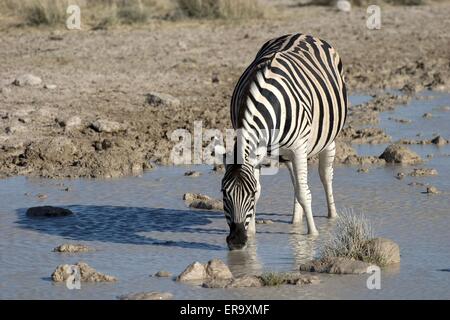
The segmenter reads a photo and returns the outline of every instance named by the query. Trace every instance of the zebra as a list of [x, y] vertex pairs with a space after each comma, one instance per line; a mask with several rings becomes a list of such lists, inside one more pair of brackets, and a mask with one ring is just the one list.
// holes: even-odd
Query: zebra
[[[306, 214], [308, 235], [318, 235], [311, 209], [311, 195], [307, 182], [307, 159], [315, 155], [319, 156], [319, 173], [326, 195], [329, 219], [337, 216], [332, 190], [333, 164], [335, 153], [335, 138], [343, 127], [347, 116], [347, 92], [342, 63], [339, 55], [333, 47], [325, 41], [312, 36], [298, 33], [289, 34], [267, 41], [258, 52], [254, 60], [247, 68], [238, 80], [232, 96], [230, 109], [233, 128], [242, 132], [235, 140], [233, 163], [227, 164], [222, 181], [223, 202], [225, 215], [230, 231], [226, 239], [230, 250], [241, 249], [246, 246], [248, 236], [255, 234], [255, 223], [256, 205], [261, 193], [261, 187], [259, 181], [261, 166], [251, 160], [259, 141], [266, 140], [268, 153], [278, 150], [279, 160], [287, 166], [295, 191], [292, 224], [300, 224]], [[237, 161], [236, 153], [242, 153], [242, 162]], [[271, 129], [276, 129], [275, 133], [271, 134]]]

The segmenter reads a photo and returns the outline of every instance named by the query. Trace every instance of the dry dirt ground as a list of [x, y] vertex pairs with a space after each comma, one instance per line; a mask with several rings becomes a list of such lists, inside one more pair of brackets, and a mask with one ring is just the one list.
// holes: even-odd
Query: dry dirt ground
[[[423, 89], [450, 91], [450, 3], [412, 7], [396, 6], [382, 6], [382, 29], [373, 31], [366, 29], [366, 8], [356, 8], [350, 13], [340, 13], [328, 7], [297, 7], [286, 5], [277, 9], [277, 14], [267, 18], [242, 22], [185, 20], [179, 21], [154, 20], [144, 25], [115, 27], [108, 30], [91, 30], [71, 31], [60, 28], [58, 32], [52, 29], [11, 28], [0, 31], [0, 176], [23, 175], [35, 175], [49, 177], [113, 177], [141, 172], [153, 163], [167, 164], [173, 143], [167, 138], [175, 128], [185, 128], [193, 131], [193, 120], [203, 120], [205, 128], [230, 128], [229, 103], [233, 88], [240, 75], [266, 40], [283, 34], [298, 32], [312, 34], [328, 41], [338, 49], [343, 60], [350, 93], [363, 92], [371, 93], [387, 88], [404, 89], [408, 94]], [[147, 95], [150, 91], [169, 94], [178, 99], [179, 103], [149, 104]], [[34, 86], [18, 86], [11, 84], [19, 75], [30, 73], [42, 78], [42, 84]], [[376, 121], [376, 115], [370, 119], [370, 113], [358, 108], [360, 117], [350, 117], [353, 128], [366, 121]], [[381, 97], [380, 105], [393, 105], [404, 98], [392, 97]], [[349, 130], [344, 136], [345, 140], [361, 139], [361, 135]], [[339, 161], [346, 161], [346, 147], [341, 145]], [[56, 89], [46, 89], [43, 85], [57, 85]], [[351, 163], [361, 163], [364, 159], [355, 158]], [[367, 111], [380, 110], [372, 105]], [[383, 141], [383, 132], [376, 139]], [[368, 159], [369, 163], [378, 161]]]

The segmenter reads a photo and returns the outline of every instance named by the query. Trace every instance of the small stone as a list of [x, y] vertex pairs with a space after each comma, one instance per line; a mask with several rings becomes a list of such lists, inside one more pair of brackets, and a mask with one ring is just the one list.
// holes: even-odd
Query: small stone
[[117, 122], [103, 119], [99, 119], [90, 124], [91, 128], [98, 132], [113, 133], [119, 132], [120, 131], [124, 131], [125, 129], [124, 125], [121, 124]]
[[81, 282], [114, 282], [118, 279], [112, 276], [103, 274], [98, 272], [87, 264], [83, 262], [79, 262], [72, 266], [68, 264], [59, 265], [52, 274], [51, 277], [54, 282], [63, 282], [67, 280], [69, 276], [71, 276], [73, 272], [73, 268], [78, 268]]
[[224, 164], [215, 164], [213, 167], [212, 171], [213, 169], [213, 171], [222, 173], [225, 172], [225, 168]]
[[340, 11], [343, 12], [350, 12], [351, 10], [351, 3], [349, 1], [343, 0], [338, 0], [336, 4], [336, 8]]
[[161, 270], [162, 271], [159, 271], [153, 276], [158, 277], [171, 277], [172, 274], [170, 272]]
[[23, 74], [25, 75], [21, 75], [14, 80], [13, 83], [14, 85], [19, 86], [35, 86], [41, 84], [42, 82], [41, 78], [38, 77], [31, 74]]
[[198, 262], [195, 262], [191, 264], [178, 276], [176, 280], [181, 282], [192, 281], [204, 280], [205, 279], [207, 275], [205, 265], [202, 264]]
[[438, 136], [436, 137], [431, 140], [431, 144], [432, 143], [436, 145], [441, 146], [447, 144], [448, 144], [448, 140], [447, 140], [440, 136]]
[[152, 106], [175, 107], [179, 107], [181, 104], [180, 100], [168, 94], [155, 92], [153, 92], [146, 95], [146, 99], [148, 104]]
[[213, 73], [211, 78], [211, 82], [214, 83], [219, 83], [220, 79], [219, 81], [219, 77], [217, 73]]
[[432, 114], [427, 112], [428, 113], [425, 113], [421, 116], [424, 118], [432, 118]]
[[26, 215], [32, 217], [58, 217], [72, 215], [73, 213], [71, 210], [63, 208], [48, 206], [41, 206], [37, 207], [33, 207], [29, 208], [26, 212]]
[[438, 175], [438, 173], [436, 169], [430, 168], [414, 168], [412, 172], [408, 175], [413, 176], [433, 176]]
[[396, 176], [396, 178], [400, 180], [404, 178], [405, 177], [405, 173], [401, 172], [398, 172]]
[[200, 194], [199, 194], [188, 193], [184, 194], [183, 198], [188, 205], [189, 207], [193, 208], [209, 210], [223, 210], [223, 205], [222, 201], [215, 199], [212, 198], [208, 196]]
[[44, 88], [49, 90], [53, 90], [57, 88], [57, 86], [53, 84], [46, 84], [45, 83]]
[[85, 245], [79, 244], [63, 244], [53, 249], [53, 252], [68, 253], [76, 253], [85, 252], [94, 251], [94, 250]]
[[436, 187], [432, 186], [428, 186], [426, 192], [428, 194], [439, 194], [440, 192]]
[[272, 220], [268, 219], [259, 219], [255, 221], [257, 225], [258, 224], [273, 224], [274, 222]]
[[82, 124], [82, 121], [80, 117], [78, 116], [73, 116], [66, 119], [59, 119], [55, 120], [59, 123], [59, 125], [65, 128], [65, 130], [69, 131], [70, 130], [80, 128]]
[[367, 168], [358, 168], [357, 171], [359, 173], [368, 173], [369, 171], [369, 169]]
[[43, 200], [48, 198], [48, 195], [44, 194], [37, 194], [36, 197], [37, 198], [40, 200]]
[[200, 172], [196, 171], [188, 171], [183, 175], [191, 177], [198, 177], [202, 174]]
[[166, 292], [142, 292], [138, 293], [133, 293], [125, 295], [119, 296], [118, 299], [123, 300], [169, 300], [173, 298], [173, 294]]

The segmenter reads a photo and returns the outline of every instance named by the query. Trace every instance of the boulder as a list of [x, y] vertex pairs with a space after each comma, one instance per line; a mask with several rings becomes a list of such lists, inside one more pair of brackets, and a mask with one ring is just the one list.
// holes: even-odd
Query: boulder
[[231, 279], [234, 277], [233, 276], [230, 270], [226, 264], [222, 261], [218, 259], [212, 259], [207, 263], [206, 267], [206, 271], [207, 277], [214, 279]]
[[[83, 262], [79, 262], [74, 265], [79, 268], [80, 280], [82, 282], [114, 282], [118, 279], [112, 276], [103, 274], [98, 272], [87, 264]], [[72, 275], [72, 265], [67, 264], [63, 264], [58, 266], [52, 274], [51, 277], [54, 282], [62, 282], [67, 281], [68, 277]]]
[[404, 146], [399, 144], [394, 144], [389, 146], [388, 146], [380, 156], [379, 158], [384, 160], [388, 163], [413, 164], [419, 163], [423, 161], [422, 160], [419, 155], [418, 155]]
[[26, 211], [26, 215], [30, 217], [58, 217], [72, 215], [73, 213], [71, 210], [63, 208], [50, 206], [40, 206], [36, 207], [32, 207], [30, 208]]
[[42, 79], [32, 74], [25, 74], [18, 76], [13, 82], [14, 85], [19, 86], [34, 86], [39, 85], [42, 83]]
[[368, 252], [376, 252], [382, 257], [384, 261], [383, 261], [385, 265], [390, 264], [400, 263], [400, 249], [398, 245], [390, 239], [378, 237], [373, 239], [368, 242], [367, 247]]
[[181, 282], [190, 281], [194, 281], [203, 280], [207, 278], [207, 275], [205, 265], [202, 264], [198, 262], [195, 262], [191, 264], [178, 276], [176, 280]]
[[173, 298], [173, 294], [166, 292], [142, 292], [138, 293], [132, 293], [125, 295], [124, 295], [117, 297], [121, 300], [169, 300]]
[[146, 95], [146, 100], [149, 105], [154, 106], [174, 107], [178, 107], [181, 105], [180, 100], [168, 94], [160, 93], [156, 92], [152, 92]]
[[68, 253], [81, 253], [85, 252], [94, 251], [93, 249], [85, 245], [79, 244], [63, 244], [53, 249], [53, 252]]

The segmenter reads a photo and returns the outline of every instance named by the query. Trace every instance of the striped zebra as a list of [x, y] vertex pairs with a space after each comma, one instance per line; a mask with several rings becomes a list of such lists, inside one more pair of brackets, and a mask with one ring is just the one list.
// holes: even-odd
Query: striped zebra
[[[295, 192], [292, 224], [301, 223], [304, 212], [307, 220], [308, 234], [317, 235], [318, 231], [315, 226], [311, 209], [311, 196], [307, 181], [307, 159], [315, 155], [319, 156], [319, 172], [326, 194], [329, 219], [337, 216], [332, 192], [333, 164], [335, 153], [335, 138], [344, 125], [347, 114], [347, 95], [341, 59], [335, 49], [326, 42], [310, 35], [290, 34], [266, 42], [259, 51], [254, 60], [241, 76], [234, 90], [231, 102], [231, 117], [234, 130], [240, 129], [241, 134], [237, 136], [234, 147], [235, 161], [227, 166], [222, 182], [223, 201], [225, 214], [230, 230], [227, 240], [230, 250], [245, 248], [247, 236], [255, 233], [255, 207], [260, 195], [261, 189], [259, 179], [261, 167], [250, 159], [250, 154], [255, 154], [258, 143], [264, 140], [269, 153], [277, 151], [280, 162], [284, 162], [289, 170]], [[236, 153], [242, 154], [242, 162], [237, 162]]]

